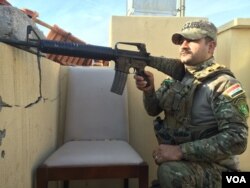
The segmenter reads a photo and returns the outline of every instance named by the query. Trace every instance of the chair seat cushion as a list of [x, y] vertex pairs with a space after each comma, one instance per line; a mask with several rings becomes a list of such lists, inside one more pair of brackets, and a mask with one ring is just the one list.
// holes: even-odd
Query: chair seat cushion
[[72, 141], [68, 142], [63, 145], [50, 156], [44, 163], [46, 165], [51, 167], [54, 166], [95, 166], [116, 165], [128, 165], [139, 164], [143, 162], [143, 160], [140, 156], [126, 141], [116, 140], [95, 140], [91, 141]]

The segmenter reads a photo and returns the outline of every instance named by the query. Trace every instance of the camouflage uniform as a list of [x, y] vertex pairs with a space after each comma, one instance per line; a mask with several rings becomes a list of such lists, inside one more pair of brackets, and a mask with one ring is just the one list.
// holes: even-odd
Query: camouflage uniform
[[[249, 111], [244, 90], [239, 82], [228, 69], [218, 64], [212, 58], [196, 66], [186, 66], [186, 73], [182, 81], [178, 81], [170, 79], [164, 80], [160, 88], [154, 93], [148, 94], [144, 94], [144, 105], [149, 115], [156, 116], [163, 111], [165, 116], [163, 120], [158, 117], [154, 123], [155, 131], [159, 144], [167, 144], [180, 145], [184, 158], [182, 161], [173, 161], [162, 163], [158, 168], [158, 177], [161, 188], [196, 187], [208, 187], [210, 188], [221, 187], [221, 171], [239, 171], [237, 156], [245, 151], [247, 144], [248, 129], [247, 122]], [[166, 62], [172, 59], [165, 59]]]

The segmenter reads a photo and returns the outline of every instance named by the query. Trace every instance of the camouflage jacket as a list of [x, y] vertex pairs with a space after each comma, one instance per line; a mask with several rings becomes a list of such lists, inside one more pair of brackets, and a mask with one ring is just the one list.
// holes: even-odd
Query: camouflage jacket
[[[223, 67], [215, 63], [213, 58], [197, 66], [191, 67], [186, 67], [186, 74], [181, 82], [170, 79], [164, 80], [160, 88], [154, 93], [148, 94], [144, 94], [144, 106], [149, 115], [155, 116], [159, 114], [163, 111], [165, 115], [164, 121], [164, 132], [168, 138], [172, 138], [170, 144], [180, 144], [185, 160], [195, 161], [214, 162], [233, 170], [238, 170], [238, 165], [235, 156], [244, 152], [247, 145], [248, 130], [247, 121], [249, 111], [244, 90], [239, 82], [232, 74], [221, 71]], [[217, 70], [218, 74], [209, 74]], [[185, 139], [176, 139], [180, 135]]]

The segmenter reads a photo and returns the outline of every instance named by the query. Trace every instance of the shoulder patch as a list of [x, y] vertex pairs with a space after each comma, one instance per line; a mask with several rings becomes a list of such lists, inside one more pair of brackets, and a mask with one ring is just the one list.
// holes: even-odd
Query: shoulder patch
[[241, 86], [241, 85], [237, 83], [238, 84], [234, 84], [228, 88], [223, 92], [223, 94], [230, 98], [234, 98], [238, 96], [243, 93], [244, 93], [244, 91]]
[[233, 103], [236, 107], [238, 111], [239, 113], [240, 111], [240, 114], [246, 118], [249, 116], [249, 108], [247, 103], [244, 97], [240, 97], [238, 98], [233, 100]]

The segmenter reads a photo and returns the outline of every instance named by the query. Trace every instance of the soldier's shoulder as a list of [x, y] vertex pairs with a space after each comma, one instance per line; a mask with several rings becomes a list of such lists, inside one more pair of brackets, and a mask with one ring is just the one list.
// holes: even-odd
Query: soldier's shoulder
[[230, 87], [230, 86], [235, 84], [239, 84], [241, 85], [239, 81], [240, 80], [238, 80], [234, 77], [231, 75], [224, 73], [220, 74], [219, 74], [215, 76], [208, 80], [207, 80], [206, 84], [210, 87], [209, 88], [213, 89], [217, 89], [224, 90], [228, 88], [226, 87]]
[[249, 109], [246, 98], [246, 93], [241, 83], [236, 79], [226, 75], [222, 75], [220, 79], [221, 79], [220, 85], [217, 85], [217, 87], [215, 87], [214, 94], [214, 98], [216, 98], [217, 104], [220, 104], [221, 109], [226, 108], [228, 113], [231, 109], [232, 110], [242, 118], [247, 118], [249, 115]]

